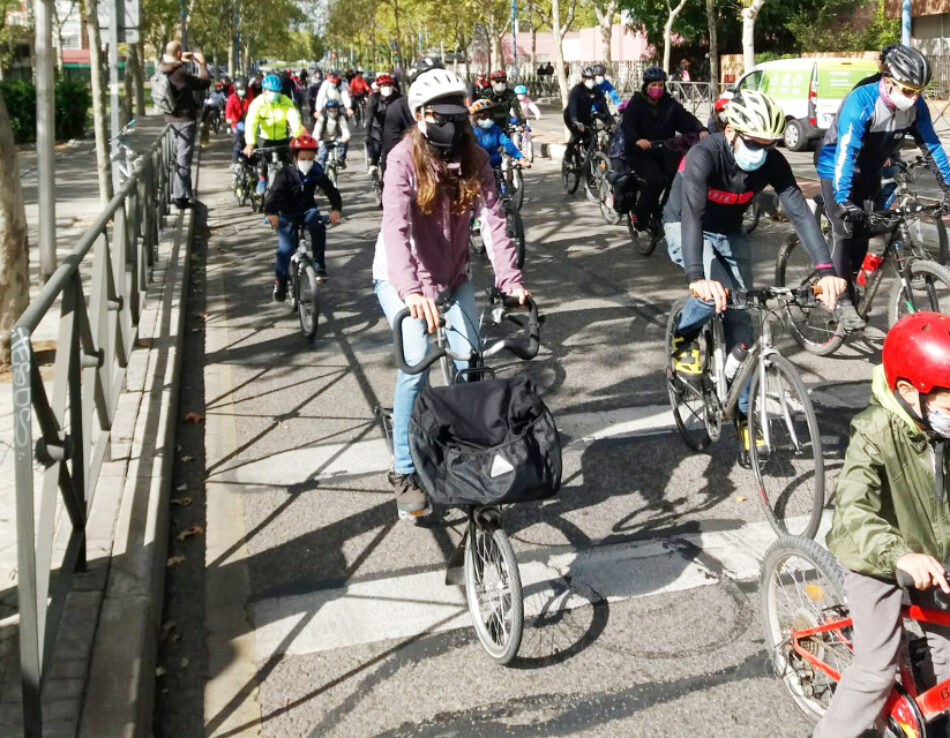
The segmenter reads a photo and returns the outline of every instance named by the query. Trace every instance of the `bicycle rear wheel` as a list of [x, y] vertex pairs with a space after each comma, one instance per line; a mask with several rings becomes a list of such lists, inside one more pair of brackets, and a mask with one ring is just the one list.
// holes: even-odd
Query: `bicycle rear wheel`
[[899, 278], [895, 286], [889, 308], [889, 325], [896, 323], [901, 317], [918, 311], [930, 311], [950, 314], [950, 269], [932, 261], [921, 260], [912, 262], [908, 267], [910, 271], [910, 290], [904, 279]]
[[[841, 346], [846, 335], [844, 329], [839, 326], [836, 314], [819, 304], [813, 307], [803, 307], [797, 304], [785, 303], [784, 310], [792, 336], [797, 343], [811, 353], [822, 356], [831, 354]], [[818, 282], [818, 275], [806, 250], [800, 247], [800, 241], [795, 237], [791, 237], [781, 248], [777, 257], [775, 275], [775, 286], [796, 288]]]
[[526, 248], [523, 222], [518, 211], [512, 208], [506, 215], [508, 234], [516, 247], [517, 257], [517, 265], [519, 269], [523, 268], [525, 260], [525, 254]]
[[[668, 319], [665, 340], [665, 349], [667, 360], [667, 390], [677, 428], [687, 445], [696, 450], [702, 450], [710, 444], [712, 439], [708, 427], [710, 416], [707, 393], [705, 389], [707, 376], [705, 370], [710, 352], [705, 340], [701, 340], [704, 373], [696, 376], [694, 384], [680, 377], [673, 368], [672, 359], [672, 350], [674, 332], [679, 316], [685, 305], [685, 298], [675, 302]], [[705, 331], [700, 335], [704, 337], [708, 335]]]
[[638, 231], [634, 219], [634, 213], [628, 212], [626, 216], [626, 225], [631, 242], [635, 250], [642, 256], [649, 256], [655, 249], [657, 244], [657, 240], [653, 238], [651, 233], [647, 231], [643, 232]]
[[591, 155], [584, 173], [584, 178], [585, 194], [588, 200], [593, 203], [600, 203], [600, 183], [604, 178], [608, 169], [608, 164], [606, 155], [600, 151], [595, 151]]
[[617, 212], [614, 207], [614, 200], [615, 194], [612, 185], [608, 182], [605, 176], [601, 181], [600, 187], [599, 200], [600, 209], [602, 216], [607, 223], [611, 225], [618, 225], [623, 215]]
[[523, 602], [521, 581], [516, 558], [507, 535], [502, 528], [490, 523], [472, 521], [468, 529], [469, 539], [465, 548], [464, 573], [467, 604], [475, 631], [482, 646], [491, 657], [501, 664], [508, 664], [518, 652], [523, 632]]
[[[767, 649], [777, 675], [796, 704], [807, 716], [816, 721], [823, 715], [837, 686], [837, 682], [793, 649], [792, 633], [848, 617], [844, 583], [844, 572], [833, 556], [810, 538], [783, 537], [773, 543], [765, 553], [759, 584], [762, 620]], [[852, 663], [851, 630], [849, 625], [823, 633], [799, 639], [799, 644], [810, 654], [841, 673]]]
[[742, 220], [742, 231], [747, 235], [752, 233], [757, 226], [760, 218], [761, 212], [757, 198], [754, 198], [749, 206], [744, 212]]
[[308, 259], [304, 259], [298, 268], [296, 283], [297, 287], [296, 304], [301, 331], [307, 339], [313, 339], [317, 332], [319, 317], [319, 291], [315, 267]]
[[561, 180], [566, 194], [573, 195], [576, 191], [579, 185], [580, 179], [577, 160], [577, 153], [575, 150], [567, 149], [562, 160], [561, 171]]
[[758, 366], [750, 384], [749, 413], [750, 460], [769, 521], [778, 533], [813, 537], [819, 528], [824, 500], [824, 472], [820, 430], [807, 390], [794, 365], [782, 356], [775, 353], [765, 357], [765, 387], [761, 386]]

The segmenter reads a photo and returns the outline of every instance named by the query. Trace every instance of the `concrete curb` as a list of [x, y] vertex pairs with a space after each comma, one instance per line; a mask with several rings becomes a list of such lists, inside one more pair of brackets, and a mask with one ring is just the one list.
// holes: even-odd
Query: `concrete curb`
[[[194, 231], [194, 211], [189, 209], [179, 214], [174, 237], [166, 253], [158, 260], [165, 277], [154, 281], [140, 325], [139, 343], [150, 342], [142, 360], [146, 362], [138, 408], [130, 430], [129, 463], [115, 525], [108, 575], [93, 644], [91, 663], [78, 734], [82, 738], [145, 738], [152, 734], [157, 652], [162, 617], [168, 530], [168, 512], [175, 441], [181, 356], [191, 248]], [[192, 170], [197, 194], [201, 151], [198, 145]]]

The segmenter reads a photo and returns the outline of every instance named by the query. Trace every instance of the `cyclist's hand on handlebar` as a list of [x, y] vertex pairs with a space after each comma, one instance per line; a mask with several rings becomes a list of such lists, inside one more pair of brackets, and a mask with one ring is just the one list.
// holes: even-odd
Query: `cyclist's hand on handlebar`
[[583, 123], [579, 122], [578, 121], [575, 125], [578, 132], [582, 134], [585, 132], [585, 127]]
[[950, 594], [950, 588], [948, 584], [943, 564], [934, 557], [927, 554], [913, 553], [908, 553], [901, 556], [896, 563], [896, 568], [907, 573], [913, 578], [915, 589], [925, 590], [937, 585], [946, 594]]
[[413, 318], [426, 320], [427, 332], [431, 334], [435, 331], [440, 321], [438, 308], [434, 300], [430, 299], [419, 293], [410, 293], [405, 296], [404, 301]]
[[512, 297], [517, 297], [519, 301], [519, 305], [524, 305], [527, 298], [531, 296], [531, 292], [522, 287], [513, 289], [509, 294]]
[[715, 280], [706, 279], [702, 279], [689, 283], [689, 289], [693, 295], [707, 302], [714, 302], [717, 314], [724, 312], [727, 306], [727, 293], [721, 283]]
[[636, 141], [636, 144], [640, 149], [645, 150], [652, 148], [651, 142], [647, 139], [641, 138]]
[[331, 210], [328, 216], [330, 225], [338, 225], [341, 219], [341, 215], [340, 211], [336, 210]]
[[524, 169], [531, 168], [531, 162], [524, 158], [515, 160], [518, 166]]
[[834, 310], [837, 304], [837, 298], [846, 291], [847, 286], [847, 282], [843, 279], [836, 276], [824, 276], [817, 283], [816, 295], [818, 300], [824, 304], [830, 310]]
[[251, 158], [254, 153], [254, 147], [251, 145], [246, 145], [242, 151], [243, 155], [247, 158]]
[[277, 228], [279, 221], [279, 216], [276, 214], [266, 214], [265, 218], [272, 228]]

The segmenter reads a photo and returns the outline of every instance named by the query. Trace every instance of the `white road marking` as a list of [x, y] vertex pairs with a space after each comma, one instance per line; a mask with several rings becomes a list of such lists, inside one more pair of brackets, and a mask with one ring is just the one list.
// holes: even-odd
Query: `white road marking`
[[[519, 553], [519, 567], [525, 595], [525, 616], [528, 622], [540, 614], [576, 608], [598, 601], [616, 602], [634, 598], [686, 590], [718, 583], [721, 576], [740, 581], [758, 578], [761, 558], [776, 535], [767, 522], [749, 523], [738, 529], [676, 536], [671, 539], [606, 546], [577, 553], [566, 551], [547, 556], [538, 551]], [[251, 602], [249, 610], [255, 629], [258, 663], [278, 654], [300, 655], [471, 626], [463, 588], [445, 585], [445, 571], [441, 567], [419, 573], [353, 583], [347, 587]], [[702, 553], [693, 557], [693, 545]], [[704, 561], [721, 570], [721, 575]]]

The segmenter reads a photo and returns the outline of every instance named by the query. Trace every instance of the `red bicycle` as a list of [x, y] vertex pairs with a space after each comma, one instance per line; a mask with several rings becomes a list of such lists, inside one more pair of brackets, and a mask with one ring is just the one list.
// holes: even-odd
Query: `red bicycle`
[[[760, 581], [761, 607], [767, 646], [777, 674], [799, 708], [816, 722], [823, 714], [843, 673], [852, 661], [852, 622], [845, 597], [843, 569], [829, 552], [811, 538], [781, 537], [766, 550]], [[900, 651], [898, 678], [875, 727], [887, 738], [925, 738], [927, 723], [950, 710], [950, 679], [925, 690], [920, 689], [919, 664], [927, 651], [926, 642], [915, 623], [923, 623], [950, 626], [950, 600], [940, 600], [939, 591], [915, 592], [915, 599], [927, 604], [905, 605], [900, 612], [904, 621], [904, 634]], [[913, 587], [909, 579], [898, 576], [898, 585]]]

